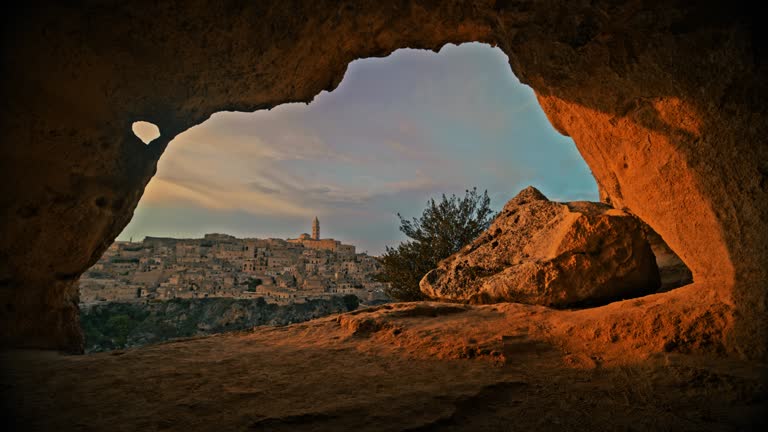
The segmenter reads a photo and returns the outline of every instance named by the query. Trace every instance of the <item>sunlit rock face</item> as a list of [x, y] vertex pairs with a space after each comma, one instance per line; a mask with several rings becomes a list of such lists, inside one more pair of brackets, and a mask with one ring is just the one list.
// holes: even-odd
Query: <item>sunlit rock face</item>
[[[384, 56], [402, 47], [437, 49], [446, 43], [477, 41], [498, 45], [509, 57], [513, 73], [535, 90], [550, 121], [561, 132], [571, 136], [593, 172], [607, 203], [638, 216], [661, 235], [692, 271], [702, 299], [732, 309], [734, 322], [720, 337], [728, 352], [764, 358], [768, 344], [768, 229], [768, 126], [765, 116], [768, 80], [765, 52], [757, 43], [764, 38], [752, 21], [757, 14], [730, 3], [652, 2], [541, 2], [437, 0], [404, 2], [303, 0], [297, 1], [224, 2], [217, 8], [204, 1], [164, 2], [154, 7], [137, 7], [131, 3], [77, 7], [51, 2], [6, 12], [3, 28], [3, 98], [0, 209], [0, 336], [4, 345], [82, 350], [82, 337], [77, 326], [77, 280], [126, 225], [169, 140], [221, 110], [254, 111], [287, 102], [309, 101], [320, 91], [337, 87], [349, 62], [361, 57]], [[163, 135], [146, 145], [130, 131], [136, 120], [156, 124]]]
[[557, 307], [566, 307], [603, 304], [610, 301], [635, 297], [655, 292], [660, 286], [659, 271], [651, 248], [643, 233], [641, 223], [629, 214], [600, 203], [583, 202], [563, 203], [552, 202], [533, 187], [528, 187], [508, 202], [486, 232], [462, 250], [443, 261], [422, 279], [420, 286], [423, 293], [433, 299], [479, 303], [516, 302]]

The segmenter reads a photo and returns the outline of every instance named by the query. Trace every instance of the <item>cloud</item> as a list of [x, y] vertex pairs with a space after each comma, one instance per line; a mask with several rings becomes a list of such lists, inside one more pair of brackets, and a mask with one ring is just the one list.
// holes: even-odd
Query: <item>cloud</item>
[[278, 189], [269, 187], [263, 185], [258, 182], [249, 182], [251, 183], [246, 183], [247, 187], [252, 190], [266, 194], [270, 195], [271, 194], [277, 194], [281, 192]]
[[[410, 145], [377, 135], [375, 130], [366, 135], [361, 129], [351, 139], [343, 121], [329, 131], [315, 130], [311, 126], [312, 112], [306, 112], [298, 118], [295, 109], [282, 118], [278, 109], [272, 112], [216, 114], [210, 121], [189, 130], [173, 141], [158, 165], [158, 174], [146, 190], [144, 201], [156, 205], [192, 204], [215, 210], [235, 209], [257, 214], [298, 214], [302, 212], [325, 214], [346, 210], [355, 210], [381, 195], [393, 195], [402, 190], [431, 187], [438, 183], [417, 166], [426, 164], [438, 168], [450, 163], [425, 150], [423, 135], [415, 121], [400, 118], [400, 127], [394, 131], [401, 136], [423, 138]], [[278, 116], [266, 122], [264, 116]], [[357, 126], [360, 122], [353, 122], [349, 126]]]
[[435, 161], [434, 155], [425, 151], [416, 145], [404, 145], [401, 141], [389, 140], [384, 140], [384, 142], [394, 153], [396, 155], [405, 159], [424, 161], [431, 160]]
[[141, 203], [157, 206], [175, 207], [181, 205], [191, 205], [214, 210], [238, 210], [254, 214], [300, 216], [311, 210], [295, 200], [281, 198], [275, 194], [252, 190], [247, 184], [234, 184], [214, 182], [203, 179], [190, 179], [176, 180], [160, 178], [155, 178], [149, 183]]
[[[401, 50], [387, 58], [353, 61], [341, 85], [331, 93], [323, 92], [310, 104], [289, 104], [254, 113], [222, 112], [175, 138], [159, 162], [157, 174], [149, 184], [138, 209], [153, 208], [152, 214], [163, 214], [168, 227], [175, 211], [181, 219], [195, 211], [194, 221], [185, 219], [185, 232], [218, 226], [216, 219], [228, 214], [232, 232], [253, 232], [250, 225], [262, 220], [258, 233], [270, 232], [268, 226], [305, 230], [304, 222], [317, 214], [340, 239], [347, 233], [375, 252], [398, 237], [396, 212], [416, 217], [429, 197], [462, 192], [468, 188], [488, 189], [499, 207], [522, 186], [533, 183], [564, 198], [597, 195], [594, 181], [571, 141], [555, 132], [540, 109], [531, 89], [520, 84], [510, 71], [506, 56], [498, 50], [477, 44], [444, 47], [439, 55], [419, 50]], [[143, 218], [142, 225], [150, 228], [152, 221]], [[132, 236], [140, 233], [132, 225]], [[301, 225], [290, 228], [287, 221]]]

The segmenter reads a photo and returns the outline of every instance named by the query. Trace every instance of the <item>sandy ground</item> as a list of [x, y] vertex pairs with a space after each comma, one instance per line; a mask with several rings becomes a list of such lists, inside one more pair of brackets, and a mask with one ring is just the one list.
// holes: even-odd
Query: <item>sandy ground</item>
[[764, 430], [768, 425], [767, 366], [710, 355], [706, 357], [680, 354], [621, 355], [621, 344], [600, 357], [585, 342], [583, 350], [573, 349], [579, 344], [559, 345], [542, 336], [541, 327], [524, 323], [549, 322], [545, 327], [556, 328], [543, 309], [518, 305], [470, 306], [435, 303], [411, 303], [380, 307], [288, 326], [176, 341], [137, 349], [80, 356], [34, 351], [2, 352], [4, 430], [109, 431], [164, 430], [195, 431], [379, 431], [630, 430]]

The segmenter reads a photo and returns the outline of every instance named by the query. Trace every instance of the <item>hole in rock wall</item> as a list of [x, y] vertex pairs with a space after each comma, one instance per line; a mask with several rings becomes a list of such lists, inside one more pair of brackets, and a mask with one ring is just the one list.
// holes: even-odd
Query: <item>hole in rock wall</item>
[[657, 293], [665, 292], [693, 283], [693, 276], [691, 271], [675, 252], [669, 247], [662, 237], [649, 226], [643, 223], [643, 229], [645, 236], [651, 247], [654, 254], [660, 275], [660, 285]]
[[[317, 316], [319, 310], [343, 311], [344, 302], [325, 307], [311, 303], [343, 295], [356, 297], [355, 303], [372, 304], [386, 299], [373, 275], [381, 268], [375, 257], [404, 239], [396, 215], [419, 217], [427, 200], [445, 194], [463, 195], [466, 189], [488, 190], [493, 209], [500, 212], [517, 193], [532, 184], [552, 201], [598, 201], [597, 185], [570, 138], [558, 134], [547, 120], [530, 88], [521, 84], [512, 73], [505, 55], [498, 49], [482, 44], [447, 45], [439, 52], [404, 49], [382, 59], [364, 59], [352, 63], [338, 89], [318, 95], [311, 104], [288, 104], [256, 113], [222, 112], [171, 141], [129, 225], [96, 265], [81, 277], [82, 321], [88, 350], [103, 350], [264, 324], [251, 319], [259, 314], [237, 314], [237, 318], [224, 320], [233, 297], [250, 309], [266, 302], [286, 307], [301, 302], [306, 320]], [[518, 208], [494, 231], [487, 245], [499, 255], [515, 253], [506, 232], [537, 213], [535, 200], [521, 199]], [[149, 122], [135, 122], [132, 131], [147, 144], [159, 136], [159, 129]], [[501, 272], [502, 259], [487, 263], [476, 262], [468, 269], [478, 277]], [[227, 300], [213, 307], [218, 300], [195, 303], [200, 298]], [[219, 308], [214, 314], [207, 307]]]
[[137, 121], [132, 124], [132, 130], [134, 134], [146, 144], [148, 144], [157, 138], [161, 136], [158, 126], [152, 123], [144, 121]]

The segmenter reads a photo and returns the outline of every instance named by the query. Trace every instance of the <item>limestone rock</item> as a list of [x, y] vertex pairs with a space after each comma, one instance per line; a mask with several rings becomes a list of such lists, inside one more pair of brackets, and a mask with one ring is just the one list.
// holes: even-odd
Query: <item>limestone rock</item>
[[507, 203], [488, 230], [472, 243], [442, 262], [422, 279], [420, 289], [431, 298], [479, 303], [507, 301], [561, 307], [604, 303], [654, 292], [660, 287], [660, 276], [652, 250], [643, 232], [641, 222], [628, 214], [604, 204], [588, 202], [557, 203], [549, 200], [535, 188], [529, 186]]

